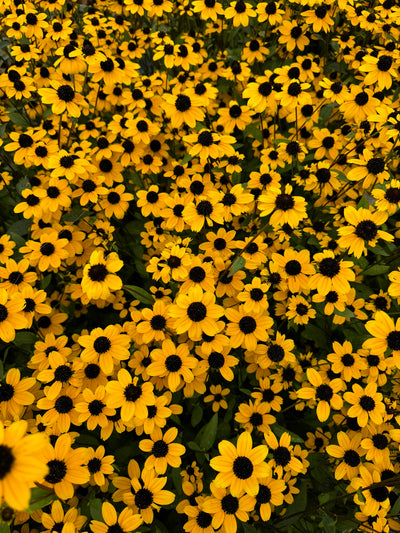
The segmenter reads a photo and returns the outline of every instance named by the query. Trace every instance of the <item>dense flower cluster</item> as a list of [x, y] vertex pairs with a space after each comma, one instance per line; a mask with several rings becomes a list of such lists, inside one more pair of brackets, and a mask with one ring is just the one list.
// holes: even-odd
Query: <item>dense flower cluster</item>
[[398, 245], [400, 241], [400, 96], [400, 5], [398, 0], [258, 1], [178, 0], [0, 0], [0, 221], [0, 514], [2, 525], [14, 532], [113, 533], [183, 531], [190, 533], [285, 531], [399, 531], [400, 499], [400, 274]]

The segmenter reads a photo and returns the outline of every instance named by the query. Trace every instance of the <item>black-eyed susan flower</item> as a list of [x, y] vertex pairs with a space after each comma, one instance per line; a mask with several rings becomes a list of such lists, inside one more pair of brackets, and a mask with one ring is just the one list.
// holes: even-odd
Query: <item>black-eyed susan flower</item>
[[293, 228], [297, 227], [300, 221], [307, 217], [306, 203], [303, 197], [292, 195], [292, 186], [287, 184], [282, 192], [280, 188], [270, 189], [259, 197], [257, 206], [260, 211], [260, 216], [263, 217], [270, 215], [269, 219], [272, 226], [275, 228], [288, 224]]
[[5, 502], [15, 510], [22, 511], [28, 508], [30, 497], [30, 489], [34, 487], [34, 483], [39, 481], [48, 473], [48, 468], [42, 454], [43, 450], [49, 445], [46, 436], [42, 433], [38, 433], [26, 435], [28, 424], [26, 420], [21, 420], [11, 423], [7, 428], [0, 422], [0, 452], [1, 456], [0, 485], [0, 497], [2, 504]]
[[38, 92], [44, 104], [52, 104], [52, 112], [56, 115], [61, 115], [66, 112], [71, 116], [75, 118], [79, 117], [85, 104], [84, 98], [81, 94], [77, 93], [71, 85], [67, 84], [63, 84], [55, 80], [50, 83], [51, 87], [38, 89]]
[[105, 501], [102, 505], [102, 515], [104, 522], [93, 520], [90, 523], [90, 528], [93, 533], [108, 533], [117, 530], [126, 533], [136, 530], [141, 525], [143, 520], [139, 513], [134, 514], [132, 510], [126, 507], [117, 515], [117, 513], [113, 505], [109, 502]]
[[376, 424], [380, 424], [383, 422], [385, 414], [385, 406], [382, 393], [377, 392], [377, 384], [372, 382], [367, 384], [365, 388], [361, 387], [358, 383], [352, 384], [352, 391], [344, 392], [343, 399], [351, 405], [348, 411], [348, 416], [356, 418], [360, 427], [364, 427], [371, 421]]
[[122, 268], [123, 263], [115, 252], [106, 254], [102, 249], [92, 251], [88, 263], [84, 266], [81, 284], [82, 290], [89, 299], [107, 299], [111, 293], [122, 288], [122, 281], [120, 277], [115, 274]]
[[335, 467], [335, 477], [337, 480], [344, 479], [351, 480], [359, 474], [359, 468], [362, 463], [362, 458], [365, 454], [365, 452], [360, 445], [362, 437], [361, 433], [356, 433], [350, 436], [341, 430], [337, 435], [338, 445], [328, 445], [326, 448], [326, 452], [331, 456], [342, 461]]
[[220, 455], [211, 459], [210, 466], [218, 472], [214, 482], [217, 487], [225, 488], [229, 486], [232, 495], [236, 497], [240, 496], [243, 491], [250, 496], [255, 496], [259, 489], [259, 479], [269, 476], [270, 469], [265, 462], [268, 452], [268, 447], [264, 445], [260, 445], [253, 448], [253, 442], [249, 432], [245, 431], [239, 435], [236, 447], [232, 442], [224, 440], [218, 444]]
[[210, 385], [210, 394], [206, 395], [203, 399], [205, 403], [212, 403], [211, 407], [214, 413], [218, 412], [221, 409], [228, 409], [228, 404], [225, 398], [230, 392], [230, 388], [225, 388], [223, 389], [221, 385]]
[[26, 246], [20, 248], [21, 253], [23, 253], [33, 266], [37, 265], [40, 271], [57, 270], [60, 266], [62, 261], [68, 257], [68, 252], [66, 248], [68, 240], [64, 238], [59, 238], [58, 233], [50, 228], [46, 228], [39, 237], [39, 241], [29, 240], [26, 242]]
[[243, 428], [251, 432], [255, 429], [260, 432], [265, 433], [270, 430], [270, 426], [276, 421], [275, 417], [269, 414], [270, 410], [269, 405], [259, 400], [251, 401], [250, 399], [249, 403], [243, 403], [239, 405], [238, 410], [235, 415], [235, 421], [241, 424]]
[[344, 261], [336, 257], [333, 251], [328, 249], [313, 256], [313, 260], [318, 266], [318, 273], [314, 274], [310, 277], [308, 282], [309, 288], [317, 290], [321, 295], [326, 295], [331, 291], [335, 291], [341, 294], [345, 294], [349, 292], [350, 288], [350, 282], [355, 280], [355, 274], [352, 268], [354, 264], [350, 261]]
[[253, 8], [251, 4], [243, 1], [244, 0], [237, 0], [239, 1], [234, 1], [229, 4], [229, 7], [226, 8], [224, 14], [225, 19], [229, 20], [232, 19], [234, 27], [244, 26], [244, 27], [248, 26], [250, 18], [256, 17], [256, 13]]
[[101, 368], [106, 375], [111, 375], [114, 369], [115, 361], [119, 361], [128, 359], [130, 355], [129, 349], [130, 341], [129, 336], [121, 332], [120, 327], [110, 324], [104, 329], [100, 328], [96, 328], [91, 331], [89, 335], [81, 335], [78, 340], [79, 344], [84, 347], [80, 357], [84, 362], [98, 362]]
[[353, 349], [352, 345], [349, 341], [345, 341], [341, 344], [335, 341], [332, 345], [334, 352], [327, 355], [327, 359], [331, 364], [332, 371], [336, 374], [341, 373], [342, 379], [346, 382], [350, 382], [352, 378], [357, 379], [361, 376], [361, 371], [366, 369], [366, 363], [362, 359], [359, 354], [353, 353]]
[[90, 481], [89, 481], [91, 485], [95, 484], [102, 488], [108, 488], [108, 476], [113, 473], [114, 469], [112, 465], [116, 458], [112, 455], [105, 455], [105, 448], [101, 444], [96, 450], [90, 447], [88, 448], [87, 459], [87, 467], [91, 476]]
[[313, 266], [310, 262], [310, 256], [308, 250], [304, 249], [298, 252], [290, 248], [285, 250], [283, 255], [276, 253], [272, 253], [272, 259], [281, 269], [282, 276], [288, 284], [289, 290], [293, 293], [303, 292], [307, 289], [309, 276], [311, 276], [316, 272]]
[[43, 478], [42, 483], [46, 486], [50, 486], [55, 492], [60, 499], [66, 500], [73, 497], [74, 493], [74, 485], [80, 485], [88, 482], [90, 477], [88, 469], [84, 466], [87, 456], [86, 448], [71, 448], [72, 440], [70, 434], [64, 433], [57, 438], [54, 446], [48, 445], [43, 453], [43, 459], [47, 466], [48, 472]]
[[88, 388], [82, 389], [82, 396], [77, 403], [75, 407], [76, 410], [79, 414], [78, 421], [79, 425], [85, 422], [89, 431], [93, 431], [98, 425], [102, 428], [108, 425], [108, 417], [115, 415], [115, 409], [107, 408], [105, 385], [99, 385], [94, 392]]
[[272, 473], [276, 473], [279, 478], [283, 477], [285, 473], [290, 472], [292, 476], [296, 476], [302, 471], [303, 467], [301, 462], [294, 454], [294, 447], [291, 443], [291, 438], [289, 433], [285, 432], [280, 436], [279, 440], [272, 431], [270, 431], [264, 434], [264, 438], [267, 445], [272, 456], [268, 463], [272, 470]]
[[88, 518], [80, 513], [76, 507], [71, 507], [65, 512], [60, 501], [56, 499], [51, 506], [50, 513], [43, 512], [40, 518], [41, 522], [45, 529], [46, 533], [50, 533], [60, 528], [60, 533], [66, 533], [69, 531], [78, 531], [82, 528]]
[[343, 402], [340, 392], [343, 388], [343, 383], [341, 379], [335, 378], [328, 383], [324, 383], [321, 374], [312, 368], [307, 368], [307, 378], [311, 386], [304, 385], [302, 388], [297, 391], [297, 396], [302, 399], [311, 400], [315, 400], [317, 403], [316, 413], [319, 421], [324, 422], [329, 418], [331, 408], [338, 410], [342, 408]]
[[245, 312], [242, 305], [238, 309], [230, 308], [225, 311], [226, 318], [229, 320], [226, 331], [226, 334], [230, 339], [231, 346], [235, 348], [242, 346], [249, 350], [255, 350], [258, 342], [266, 341], [269, 337], [269, 330], [273, 324], [273, 320], [270, 316], [263, 314], [254, 315], [253, 313], [250, 314]]
[[174, 468], [181, 466], [181, 457], [186, 451], [185, 446], [179, 443], [173, 442], [176, 438], [178, 433], [178, 428], [174, 427], [169, 429], [163, 434], [160, 428], [155, 428], [153, 432], [150, 435], [150, 439], [142, 439], [139, 444], [139, 448], [145, 452], [151, 452], [151, 454], [146, 460], [144, 467], [150, 469], [154, 468], [157, 474], [163, 474], [166, 472], [168, 465]]
[[117, 380], [112, 380], [107, 383], [106, 388], [106, 392], [108, 393], [107, 402], [108, 407], [117, 409], [121, 408], [121, 420], [124, 422], [130, 422], [134, 416], [144, 419], [148, 416], [148, 406], [155, 405], [155, 397], [153, 391], [153, 384], [149, 382], [138, 384], [139, 377], [132, 378], [127, 369], [120, 369], [117, 376]]
[[268, 475], [270, 476], [260, 479], [259, 490], [256, 496], [252, 500], [253, 507], [257, 507], [257, 503], [259, 506], [259, 511], [261, 519], [265, 522], [269, 522], [273, 509], [283, 503], [286, 484], [283, 479], [274, 479], [272, 475]]
[[393, 241], [394, 236], [378, 228], [385, 223], [388, 217], [388, 213], [381, 211], [372, 211], [368, 209], [362, 208], [357, 209], [351, 206], [347, 206], [344, 210], [344, 216], [347, 224], [337, 230], [340, 236], [338, 243], [342, 249], [346, 249], [357, 258], [367, 253], [367, 246], [374, 247], [379, 239], [389, 242]]
[[151, 376], [156, 376], [161, 378], [165, 378], [166, 383], [171, 392], [177, 391], [183, 382], [190, 383], [194, 378], [192, 371], [197, 365], [197, 360], [190, 355], [189, 349], [186, 344], [182, 344], [175, 346], [171, 339], [165, 339], [162, 344], [162, 348], [152, 350], [151, 355], [151, 362], [147, 369], [147, 373]]
[[390, 493], [388, 488], [390, 482], [388, 481], [388, 486], [381, 484], [382, 480], [379, 471], [375, 465], [361, 465], [359, 475], [351, 480], [351, 485], [356, 491], [354, 498], [355, 503], [361, 507], [361, 510], [372, 516], [376, 515], [380, 509], [384, 509], [387, 512], [390, 506], [390, 501], [389, 497]]
[[213, 498], [207, 498], [204, 502], [204, 511], [212, 516], [212, 527], [217, 529], [223, 524], [226, 533], [236, 533], [237, 529], [237, 520], [246, 523], [249, 518], [249, 512], [254, 508], [253, 500], [251, 496], [244, 494], [239, 497], [233, 496], [227, 488], [217, 487], [212, 481], [210, 488]]
[[[308, 324], [310, 319], [314, 319], [316, 315], [316, 311], [307, 299], [302, 296], [298, 295], [294, 295], [289, 298], [287, 308], [286, 315], [289, 320], [293, 320], [294, 324]], [[277, 304], [276, 311], [277, 313], [278, 306]]]
[[[139, 333], [144, 344], [146, 344], [154, 340], [158, 341], [163, 340], [168, 336], [168, 332], [173, 326], [173, 321], [170, 316], [168, 306], [163, 300], [157, 300], [154, 304], [152, 309], [148, 308], [142, 308], [140, 320], [136, 327], [137, 332]], [[139, 320], [139, 313], [138, 315], [137, 314]]]
[[44, 391], [45, 395], [37, 401], [37, 407], [45, 412], [43, 416], [44, 423], [57, 428], [61, 433], [65, 433], [69, 431], [71, 424], [77, 425], [78, 423], [79, 415], [75, 408], [80, 390], [67, 384], [57, 395], [53, 395], [51, 387], [45, 387]]
[[297, 48], [301, 51], [308, 45], [310, 41], [306, 34], [305, 29], [305, 25], [299, 23], [295, 20], [292, 21], [288, 20], [283, 20], [282, 24], [279, 26], [278, 31], [280, 35], [279, 42], [285, 45], [288, 51], [290, 52]]
[[18, 293], [10, 297], [5, 289], [1, 287], [0, 292], [0, 339], [5, 342], [11, 342], [15, 339], [16, 331], [17, 330], [27, 327], [28, 322], [23, 312], [25, 302], [21, 295]]
[[220, 332], [217, 320], [222, 316], [222, 308], [215, 303], [215, 296], [211, 293], [202, 291], [201, 287], [197, 286], [189, 289], [187, 294], [179, 294], [176, 299], [174, 304], [170, 305], [169, 314], [174, 320], [174, 329], [179, 334], [187, 332], [189, 338], [195, 341], [200, 341], [203, 332], [211, 335], [215, 335]]

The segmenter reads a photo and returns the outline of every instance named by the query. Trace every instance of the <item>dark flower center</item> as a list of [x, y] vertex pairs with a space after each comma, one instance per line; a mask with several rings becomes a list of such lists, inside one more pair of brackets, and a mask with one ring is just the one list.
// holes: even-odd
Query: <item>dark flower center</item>
[[213, 211], [213, 207], [211, 203], [207, 200], [203, 200], [199, 202], [200, 203], [196, 206], [196, 210], [198, 214], [202, 216], [207, 217], [211, 215]]
[[101, 336], [95, 339], [93, 346], [94, 350], [98, 353], [101, 354], [105, 353], [110, 350], [111, 346], [111, 341], [105, 336]]
[[368, 412], [373, 411], [375, 408], [375, 404], [376, 406], [374, 399], [369, 396], [365, 395], [363, 395], [360, 399], [359, 403], [362, 408], [363, 409]]
[[151, 491], [146, 488], [141, 488], [136, 492], [135, 497], [135, 504], [138, 508], [139, 509], [146, 509], [152, 505], [153, 501], [153, 495]]
[[333, 391], [331, 387], [326, 384], [322, 384], [317, 387], [316, 392], [316, 398], [322, 401], [326, 401], [329, 402], [333, 396]]
[[88, 461], [88, 467], [90, 474], [94, 474], [100, 471], [101, 469], [101, 460], [98, 458], [93, 458]]
[[361, 461], [360, 458], [359, 454], [354, 450], [347, 450], [345, 453], [343, 458], [345, 463], [351, 467], [355, 467], [359, 465]]
[[137, 400], [141, 397], [142, 393], [142, 388], [131, 383], [126, 386], [124, 391], [124, 395], [127, 401], [135, 402]]
[[170, 372], [177, 372], [182, 366], [182, 361], [180, 357], [178, 355], [172, 354], [167, 357], [165, 361], [165, 365], [166, 369]]
[[322, 275], [327, 277], [332, 278], [337, 275], [340, 271], [340, 265], [338, 261], [336, 259], [332, 258], [324, 258], [319, 264], [319, 270]]
[[55, 402], [55, 409], [58, 413], [63, 414], [65, 414], [72, 410], [73, 406], [73, 402], [71, 398], [69, 396], [63, 395], [62, 394]]
[[169, 449], [168, 445], [165, 441], [161, 440], [159, 440], [154, 443], [152, 450], [154, 457], [158, 458], [165, 457], [168, 453]]
[[359, 223], [356, 227], [355, 232], [358, 237], [366, 241], [368, 241], [373, 240], [376, 236], [378, 231], [377, 226], [373, 221], [369, 220], [364, 220]]
[[273, 454], [276, 464], [283, 467], [287, 466], [291, 459], [291, 454], [289, 450], [285, 447], [282, 446], [278, 446], [274, 451], [273, 449]]
[[108, 273], [106, 266], [102, 264], [97, 264], [99, 265], [94, 265], [90, 267], [88, 274], [91, 280], [97, 282], [95, 281], [100, 282], [104, 281]]
[[55, 248], [53, 244], [48, 242], [44, 243], [40, 246], [40, 251], [43, 255], [48, 256], [52, 255], [55, 251]]
[[256, 320], [253, 317], [249, 316], [245, 316], [240, 319], [238, 326], [239, 324], [239, 329], [245, 334], [250, 334], [254, 332], [256, 330], [257, 326]]
[[387, 339], [388, 347], [392, 350], [400, 350], [400, 331], [393, 331], [388, 334], [386, 341]]
[[91, 401], [88, 405], [88, 409], [89, 411], [92, 416], [97, 416], [101, 414], [103, 409], [105, 406], [105, 404], [101, 401], [96, 399], [96, 400]]
[[285, 353], [283, 348], [279, 345], [277, 344], [273, 344], [271, 345], [270, 345], [267, 351], [268, 356], [271, 360], [272, 361], [276, 363], [281, 362], [284, 357]]
[[207, 309], [205, 305], [201, 302], [193, 302], [188, 306], [187, 310], [187, 314], [190, 319], [194, 322], [201, 322], [206, 317], [207, 313]]
[[279, 194], [276, 198], [275, 203], [276, 207], [281, 210], [286, 211], [294, 207], [294, 201], [292, 196], [288, 194]]
[[227, 514], [232, 515], [236, 513], [239, 508], [239, 503], [238, 498], [235, 497], [230, 494], [228, 494], [222, 498], [221, 503], [221, 507], [223, 511]]
[[253, 472], [254, 468], [252, 463], [248, 457], [242, 456], [238, 456], [233, 463], [233, 472], [236, 477], [242, 480], [250, 478]]
[[48, 462], [47, 465], [49, 469], [49, 473], [45, 477], [45, 481], [49, 483], [54, 484], [61, 482], [64, 478], [67, 472], [67, 468], [65, 463], [63, 460], [53, 459]]
[[294, 276], [298, 275], [301, 271], [301, 263], [296, 260], [291, 260], [286, 263], [285, 268], [286, 273], [290, 275]]

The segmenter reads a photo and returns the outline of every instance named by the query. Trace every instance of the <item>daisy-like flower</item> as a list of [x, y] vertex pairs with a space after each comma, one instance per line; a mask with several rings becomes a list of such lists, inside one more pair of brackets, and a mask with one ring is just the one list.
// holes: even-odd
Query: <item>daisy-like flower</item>
[[86, 362], [99, 362], [101, 368], [106, 375], [111, 375], [113, 372], [115, 361], [119, 361], [128, 359], [130, 355], [129, 349], [130, 341], [130, 337], [121, 331], [120, 327], [113, 325], [108, 325], [105, 329], [97, 328], [91, 331], [89, 335], [81, 335], [78, 340], [79, 344], [85, 348], [80, 355], [81, 359]]
[[232, 1], [229, 6], [225, 10], [224, 17], [228, 20], [232, 19], [234, 27], [242, 26], [246, 27], [249, 23], [249, 18], [256, 17], [256, 13], [253, 8], [251, 4], [243, 1], [244, 0]]
[[106, 476], [110, 476], [114, 470], [112, 463], [114, 463], [115, 459], [113, 455], [105, 455], [105, 448], [101, 444], [95, 451], [92, 447], [87, 448], [88, 455], [87, 456], [87, 467], [91, 476], [90, 481], [91, 485], [108, 488], [108, 480]]
[[388, 89], [392, 86], [392, 78], [396, 76], [396, 66], [398, 66], [398, 62], [393, 56], [386, 54], [381, 54], [376, 57], [372, 55], [367, 55], [363, 57], [363, 63], [360, 65], [359, 70], [367, 73], [363, 80], [363, 84], [368, 86], [376, 83], [381, 91]]
[[245, 431], [240, 434], [236, 446], [228, 441], [224, 440], [218, 444], [218, 448], [221, 455], [211, 459], [210, 465], [215, 471], [219, 472], [214, 480], [215, 486], [223, 488], [230, 487], [231, 494], [235, 497], [239, 497], [243, 491], [250, 496], [256, 496], [259, 489], [259, 479], [267, 477], [270, 473], [270, 469], [265, 462], [268, 452], [268, 447], [264, 445], [260, 445], [253, 448], [253, 444], [251, 436], [249, 432]]
[[120, 277], [115, 274], [123, 267], [123, 263], [115, 252], [105, 254], [104, 250], [100, 249], [92, 252], [88, 263], [84, 266], [81, 284], [82, 290], [89, 299], [106, 299], [110, 296], [111, 292], [117, 291], [122, 288], [122, 281]]
[[307, 289], [308, 281], [308, 277], [314, 274], [315, 270], [310, 261], [310, 255], [308, 250], [304, 249], [299, 252], [296, 251], [291, 248], [287, 248], [283, 255], [276, 253], [272, 253], [272, 260], [281, 268], [282, 278], [286, 280], [290, 291], [294, 293], [302, 292]]
[[26, 246], [20, 247], [20, 252], [24, 254], [32, 266], [37, 266], [42, 273], [49, 270], [57, 271], [60, 267], [61, 261], [67, 258], [69, 254], [65, 247], [68, 245], [68, 240], [64, 238], [59, 238], [58, 232], [50, 228], [45, 228], [39, 238], [39, 242], [31, 240], [26, 241]]
[[350, 289], [349, 281], [355, 281], [355, 274], [352, 268], [354, 264], [350, 261], [344, 261], [337, 258], [332, 250], [328, 249], [314, 255], [312, 260], [317, 263], [319, 272], [312, 275], [309, 279], [309, 288], [317, 290], [319, 294], [326, 295], [331, 291], [335, 291], [341, 294], [347, 294]]
[[[361, 465], [359, 476], [352, 479], [351, 481], [351, 485], [355, 490], [354, 502], [361, 507], [361, 511], [364, 512], [370, 516], [376, 515], [381, 508], [388, 512], [390, 507], [389, 490], [385, 484], [381, 484], [382, 480], [379, 471], [375, 465]], [[362, 497], [359, 495], [361, 490]]]
[[223, 523], [226, 533], [236, 533], [237, 529], [237, 520], [243, 522], [247, 522], [249, 518], [249, 512], [254, 509], [253, 498], [246, 494], [236, 497], [232, 495], [228, 489], [216, 486], [214, 482], [210, 483], [210, 488], [213, 498], [207, 498], [204, 502], [204, 511], [212, 515], [212, 527], [218, 529]]
[[261, 518], [264, 522], [269, 522], [273, 509], [283, 503], [286, 484], [283, 479], [274, 479], [272, 475], [259, 480], [259, 490], [255, 498], [252, 498], [253, 509], [258, 503], [259, 507], [259, 511]]
[[22, 329], [28, 326], [28, 319], [24, 316], [23, 311], [25, 305], [25, 301], [20, 294], [16, 294], [10, 298], [6, 290], [0, 287], [0, 339], [6, 343], [11, 342], [15, 339], [16, 329]]
[[106, 501], [102, 505], [102, 515], [104, 522], [93, 520], [90, 523], [90, 528], [93, 533], [110, 533], [117, 531], [124, 533], [129, 533], [137, 529], [142, 524], [143, 520], [140, 514], [134, 514], [132, 510], [127, 507], [125, 507], [118, 515], [114, 507], [111, 503]]
[[46, 411], [43, 416], [44, 423], [48, 425], [55, 426], [61, 433], [65, 433], [69, 431], [71, 424], [77, 425], [79, 417], [75, 407], [79, 393], [79, 389], [71, 386], [66, 386], [55, 396], [51, 395], [51, 387], [45, 387], [44, 391], [45, 396], [39, 399], [37, 403], [38, 408]]
[[313, 368], [307, 368], [307, 378], [311, 386], [306, 385], [297, 391], [297, 396], [302, 399], [311, 400], [315, 400], [317, 403], [316, 413], [319, 421], [324, 422], [329, 418], [331, 408], [337, 410], [341, 409], [343, 405], [343, 401], [341, 397], [338, 393], [343, 389], [343, 383], [341, 379], [337, 378], [330, 381], [329, 384], [323, 382], [322, 375]]
[[164, 111], [171, 119], [171, 124], [173, 128], [180, 128], [185, 123], [191, 128], [195, 128], [197, 122], [201, 122], [204, 117], [204, 111], [200, 109], [203, 103], [201, 97], [197, 96], [193, 91], [186, 90], [182, 93], [176, 94], [166, 94], [162, 96], [165, 101]]
[[337, 435], [338, 445], [328, 445], [326, 448], [326, 452], [331, 456], [337, 459], [341, 459], [341, 462], [335, 467], [335, 478], [338, 480], [342, 479], [351, 480], [359, 474], [359, 468], [361, 464], [361, 459], [365, 452], [360, 445], [362, 437], [362, 433], [354, 433], [351, 437], [341, 430]]
[[364, 149], [362, 154], [358, 158], [350, 159], [349, 163], [353, 165], [347, 174], [347, 179], [351, 181], [362, 182], [363, 187], [366, 189], [377, 183], [381, 184], [388, 180], [390, 176], [389, 172], [385, 163], [385, 158], [374, 153], [370, 150]]
[[148, 406], [155, 405], [155, 397], [153, 391], [153, 384], [149, 382], [138, 384], [138, 377], [132, 378], [127, 369], [120, 369], [116, 380], [109, 381], [106, 386], [106, 390], [108, 394], [107, 403], [109, 407], [117, 409], [121, 408], [121, 421], [129, 423], [135, 416], [141, 419], [145, 419], [148, 415]]
[[83, 108], [85, 105], [85, 100], [83, 96], [74, 90], [74, 89], [71, 85], [54, 80], [55, 81], [50, 82], [51, 87], [38, 89], [38, 92], [42, 99], [43, 103], [52, 105], [52, 112], [56, 115], [61, 115], [65, 112], [67, 112], [69, 116], [76, 118], [80, 116]]
[[283, 477], [284, 473], [290, 472], [292, 476], [296, 476], [303, 470], [303, 466], [300, 460], [296, 457], [295, 457], [290, 435], [285, 431], [278, 440], [272, 431], [264, 434], [264, 438], [273, 457], [269, 460], [268, 465], [272, 468], [272, 472], [277, 474], [279, 478]]
[[178, 335], [182, 333], [187, 332], [191, 340], [196, 341], [201, 341], [203, 331], [208, 335], [217, 335], [220, 331], [219, 325], [217, 321], [223, 314], [223, 310], [221, 306], [215, 304], [215, 298], [214, 294], [207, 292], [204, 293], [198, 285], [189, 289], [187, 294], [178, 294], [174, 304], [171, 304], [169, 311], [170, 316], [175, 319], [174, 324], [174, 328]]
[[74, 484], [79, 485], [89, 482], [90, 474], [85, 464], [87, 457], [87, 450], [84, 448], [79, 448], [71, 449], [72, 442], [71, 437], [68, 433], [64, 433], [57, 438], [54, 447], [49, 445], [44, 451], [42, 456], [48, 468], [48, 472], [44, 477], [42, 483], [47, 486], [53, 489], [57, 496], [61, 499], [66, 500], [73, 497], [74, 493]]
[[169, 309], [167, 304], [161, 300], [156, 300], [152, 309], [148, 308], [141, 309], [142, 320], [137, 324], [136, 329], [141, 336], [141, 340], [143, 344], [147, 344], [154, 340], [161, 341], [165, 339], [167, 335], [167, 331], [173, 327], [173, 321], [169, 316]]
[[39, 432], [31, 435], [26, 435], [28, 424], [24, 419], [16, 422], [11, 423], [8, 427], [4, 427], [2, 421], [0, 424], [0, 455], [1, 459], [0, 470], [0, 503], [6, 502], [8, 506], [18, 511], [23, 511], [28, 507], [30, 498], [30, 489], [47, 474], [48, 468], [42, 454], [43, 450], [48, 446], [48, 440], [45, 434]]
[[349, 417], [356, 418], [359, 426], [364, 427], [371, 421], [376, 424], [380, 424], [383, 422], [386, 411], [383, 401], [383, 395], [377, 391], [377, 384], [373, 382], [366, 384], [365, 390], [356, 382], [352, 387], [352, 392], [348, 391], [344, 393], [343, 397], [345, 401], [351, 404], [347, 414]]
[[150, 439], [144, 439], [140, 441], [139, 446], [140, 449], [145, 452], [151, 452], [151, 455], [146, 459], [144, 467], [150, 469], [154, 468], [157, 474], [163, 474], [166, 472], [168, 465], [174, 468], [181, 466], [181, 457], [187, 449], [181, 444], [173, 442], [176, 438], [178, 434], [178, 429], [174, 427], [167, 430], [163, 436], [162, 432], [160, 428], [155, 428], [153, 432], [150, 435]]
[[50, 533], [59, 529], [60, 529], [60, 533], [70, 533], [81, 530], [87, 519], [87, 517], [80, 514], [78, 509], [74, 507], [69, 508], [67, 512], [65, 512], [60, 501], [57, 500], [52, 503], [50, 513], [43, 513], [41, 516], [41, 522], [46, 529], [46, 533]]
[[294, 196], [291, 194], [293, 189], [290, 184], [286, 184], [283, 192], [278, 188], [271, 188], [264, 194], [259, 197], [257, 206], [260, 211], [260, 216], [263, 217], [270, 215], [270, 223], [275, 228], [281, 227], [285, 224], [289, 224], [291, 228], [296, 228], [301, 220], [307, 217], [306, 206], [306, 202], [304, 198], [299, 196]]
[[270, 431], [270, 426], [276, 421], [275, 417], [269, 414], [270, 408], [268, 404], [258, 400], [254, 402], [250, 400], [248, 404], [244, 403], [240, 404], [238, 410], [235, 415], [235, 420], [245, 429], [251, 432], [255, 429], [260, 432], [264, 433]]
[[363, 344], [363, 348], [370, 350], [372, 354], [383, 355], [388, 349], [391, 350], [391, 358], [393, 363], [400, 368], [400, 317], [395, 322], [388, 314], [383, 311], [377, 311], [373, 320], [369, 321], [365, 324], [365, 327], [372, 336], [372, 338], [366, 340]]
[[341, 344], [335, 341], [332, 345], [334, 352], [327, 355], [328, 361], [332, 363], [331, 367], [333, 372], [336, 374], [341, 373], [341, 378], [346, 382], [350, 382], [352, 378], [357, 379], [361, 377], [361, 372], [367, 368], [366, 362], [357, 353], [353, 353], [353, 349], [352, 345], [349, 341], [345, 341]]
[[203, 400], [206, 404], [212, 402], [212, 408], [213, 412], [218, 412], [220, 408], [224, 409], [228, 409], [228, 404], [225, 398], [230, 392], [230, 388], [225, 388], [223, 389], [221, 385], [210, 385], [210, 394], [204, 397]]
[[152, 350], [151, 355], [151, 363], [147, 368], [147, 372], [149, 376], [154, 376], [167, 379], [168, 389], [172, 392], [178, 391], [183, 381], [189, 383], [194, 380], [192, 369], [196, 367], [198, 363], [196, 358], [190, 355], [189, 347], [185, 344], [181, 344], [177, 346], [169, 339], [165, 339], [162, 344], [162, 348]]
[[389, 242], [394, 241], [394, 236], [378, 228], [385, 223], [388, 217], [388, 213], [381, 211], [374, 212], [364, 208], [357, 209], [351, 206], [347, 206], [344, 210], [344, 217], [347, 224], [339, 228], [338, 232], [340, 236], [338, 243], [339, 247], [343, 249], [348, 249], [348, 252], [358, 258], [367, 253], [367, 246], [374, 247], [379, 239]]
[[254, 315], [253, 313], [250, 314], [245, 312], [243, 306], [241, 306], [237, 309], [231, 308], [225, 310], [225, 316], [230, 322], [227, 327], [226, 331], [226, 335], [230, 337], [231, 346], [235, 348], [242, 346], [249, 350], [255, 350], [257, 346], [258, 341], [265, 341], [269, 338], [269, 334], [268, 330], [273, 326], [273, 319], [269, 316], [265, 314]]
[[293, 320], [295, 324], [308, 324], [309, 320], [315, 318], [316, 312], [307, 300], [303, 297], [299, 295], [294, 295], [288, 299], [288, 303], [286, 313], [286, 315], [289, 320]]
[[85, 422], [89, 431], [93, 431], [99, 425], [102, 429], [108, 425], [108, 417], [111, 417], [115, 414], [116, 410], [106, 406], [106, 395], [105, 386], [99, 385], [94, 392], [88, 388], [83, 389], [82, 394], [81, 401], [76, 404], [75, 408], [78, 413], [80, 413], [78, 419], [78, 423], [81, 424]]

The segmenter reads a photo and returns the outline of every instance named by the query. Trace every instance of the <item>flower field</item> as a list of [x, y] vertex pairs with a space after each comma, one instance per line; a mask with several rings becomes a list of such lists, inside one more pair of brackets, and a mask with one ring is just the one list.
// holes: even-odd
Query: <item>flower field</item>
[[399, 0], [258, 1], [189, 0], [0, 0], [0, 533], [216, 533], [347, 533], [400, 531], [400, 6]]

